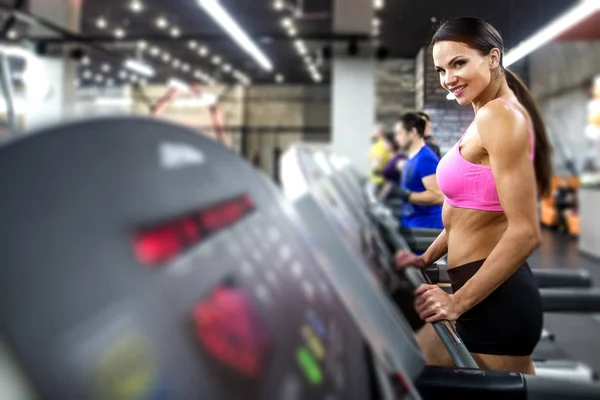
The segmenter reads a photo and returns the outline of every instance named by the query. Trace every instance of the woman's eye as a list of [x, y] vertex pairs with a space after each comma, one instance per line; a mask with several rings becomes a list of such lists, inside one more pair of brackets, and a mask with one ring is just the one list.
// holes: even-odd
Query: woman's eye
[[460, 67], [464, 65], [465, 63], [465, 61], [460, 60], [462, 61], [457, 61], [455, 64], [456, 67]]

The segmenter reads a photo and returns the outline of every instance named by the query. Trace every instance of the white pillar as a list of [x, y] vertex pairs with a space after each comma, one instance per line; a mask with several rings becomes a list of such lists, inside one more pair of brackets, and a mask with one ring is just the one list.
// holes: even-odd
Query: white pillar
[[[76, 95], [75, 79], [77, 78], [77, 62], [68, 58], [68, 49], [64, 46], [64, 55], [59, 57], [53, 56], [36, 56], [27, 62], [28, 67], [25, 94], [24, 130], [28, 131], [46, 125], [56, 123], [71, 115]], [[80, 32], [81, 2], [58, 0], [29, 0], [29, 12], [42, 17], [72, 32]], [[43, 28], [32, 26], [28, 33], [33, 36], [56, 36], [56, 34]]]
[[[366, 174], [369, 169], [367, 154], [370, 147], [370, 138], [375, 122], [375, 60], [369, 55], [348, 56], [346, 52], [347, 42], [335, 48], [332, 73], [332, 148], [335, 152], [348, 157], [356, 168]], [[334, 10], [334, 32], [340, 34], [370, 34], [373, 15], [373, 7], [372, 0], [336, 0]]]

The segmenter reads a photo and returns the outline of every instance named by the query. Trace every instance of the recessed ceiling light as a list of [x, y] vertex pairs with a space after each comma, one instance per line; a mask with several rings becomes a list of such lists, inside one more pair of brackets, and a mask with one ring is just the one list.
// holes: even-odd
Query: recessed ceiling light
[[381, 21], [377, 18], [374, 18], [372, 21], [372, 25], [376, 27], [379, 27], [381, 25]]
[[287, 30], [289, 31], [287, 31], [290, 36], [295, 37], [297, 35], [297, 31], [295, 27], [292, 27]]
[[87, 70], [85, 70], [82, 74], [82, 75], [85, 79], [89, 79], [93, 76], [92, 75], [91, 71]]
[[109, 64], [103, 64], [101, 70], [102, 68], [102, 71], [106, 73], [110, 72], [111, 68]]
[[163, 17], [161, 17], [157, 19], [156, 22], [157, 27], [161, 29], [165, 29], [168, 25], [168, 21]]
[[144, 11], [144, 6], [142, 2], [139, 0], [132, 0], [129, 6], [130, 10], [137, 13]]
[[148, 47], [148, 43], [146, 41], [142, 40], [141, 40], [137, 42], [137, 45], [139, 49], [144, 50]]
[[184, 72], [189, 72], [191, 70], [191, 66], [190, 65], [186, 63], [187, 64], [183, 64], [182, 67], [181, 67]]
[[209, 52], [208, 48], [207, 48], [204, 46], [202, 46], [199, 50], [199, 54], [204, 57], [205, 56], [207, 56]]
[[283, 0], [276, 0], [273, 2], [273, 6], [275, 10], [282, 10], [284, 8], [284, 4]]
[[86, 56], [81, 59], [81, 65], [82, 65], [86, 66], [90, 64], [90, 58]]
[[198, 45], [199, 44], [195, 41], [192, 40], [188, 42], [188, 47], [191, 49], [196, 49]]
[[174, 61], [173, 59], [172, 65], [177, 68], [178, 67], [181, 65], [181, 61], [177, 59], [175, 59]]
[[114, 32], [115, 37], [120, 39], [124, 37], [125, 37], [126, 34], [125, 30], [121, 28], [117, 28]]
[[232, 68], [230, 64], [227, 64], [223, 65], [223, 71], [228, 72], [229, 72], [233, 69]]
[[430, 20], [432, 23], [436, 23], [437, 22], [437, 18], [434, 16], [430, 18]]
[[284, 76], [281, 74], [277, 74], [276, 77], [276, 82], [278, 83], [282, 83], [284, 80]]
[[292, 19], [288, 17], [282, 19], [281, 24], [282, 22], [283, 27], [288, 28], [292, 27], [293, 23]]
[[181, 34], [181, 32], [179, 28], [173, 27], [170, 31], [171, 36], [175, 37], [179, 37]]
[[110, 78], [106, 81], [107, 86], [113, 86], [114, 84], [114, 79]]
[[16, 30], [12, 29], [11, 28], [7, 34], [7, 35], [9, 39], [16, 39], [18, 36], [18, 34]]
[[150, 54], [153, 56], [158, 56], [160, 53], [160, 49], [157, 47], [155, 46], [150, 49]]
[[128, 75], [129, 74], [125, 71], [120, 71], [119, 76], [120, 79], [127, 79]]
[[101, 82], [105, 79], [104, 78], [101, 74], [97, 74], [99, 75], [96, 75], [95, 80], [97, 82]]
[[375, 9], [380, 10], [384, 7], [384, 0], [374, 0], [374, 5]]
[[217, 65], [221, 63], [221, 58], [218, 56], [214, 56], [212, 59], [212, 63]]
[[164, 53], [162, 56], [162, 60], [165, 62], [169, 62], [171, 58], [170, 54], [168, 53]]
[[108, 24], [106, 19], [102, 17], [99, 17], [96, 21], [96, 27], [100, 29], [104, 29], [107, 28]]

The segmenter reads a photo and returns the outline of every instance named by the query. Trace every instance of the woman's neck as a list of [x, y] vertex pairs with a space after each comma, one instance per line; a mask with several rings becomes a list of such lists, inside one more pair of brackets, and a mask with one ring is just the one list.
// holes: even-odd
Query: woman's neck
[[477, 97], [473, 100], [472, 104], [475, 114], [477, 114], [478, 110], [486, 104], [491, 101], [497, 98], [505, 96], [512, 92], [509, 87], [506, 79], [503, 74], [495, 79], [491, 81], [487, 88]]

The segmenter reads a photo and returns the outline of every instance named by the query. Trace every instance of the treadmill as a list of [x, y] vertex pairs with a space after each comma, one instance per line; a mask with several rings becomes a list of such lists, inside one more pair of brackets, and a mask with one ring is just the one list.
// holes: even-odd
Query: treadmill
[[[363, 208], [367, 210], [366, 214], [370, 216], [373, 224], [377, 226], [375, 236], [386, 233], [384, 241], [391, 241], [394, 249], [408, 249], [409, 245], [402, 235], [398, 233], [396, 218], [392, 214], [389, 209], [379, 202], [373, 191], [367, 188], [360, 194], [358, 182], [353, 187], [346, 179], [352, 179], [347, 173], [344, 178], [342, 169], [335, 173], [329, 171], [330, 167], [336, 168], [335, 160], [332, 156], [327, 157], [331, 165], [323, 166], [322, 152], [307, 152], [300, 149], [294, 149], [289, 151], [307, 155], [305, 158], [300, 157], [298, 161], [305, 164], [301, 167], [309, 170], [317, 165], [327, 172], [326, 179], [332, 190], [337, 193], [339, 198], [344, 199], [347, 206], [359, 211]], [[550, 340], [551, 334], [546, 331], [534, 354], [536, 361], [536, 369], [540, 375], [549, 376], [557, 376], [576, 380], [591, 381], [596, 379], [596, 372], [580, 362], [569, 360], [564, 353]], [[400, 286], [387, 290], [393, 293], [393, 297], [400, 310], [408, 320], [413, 330], [419, 329], [425, 324], [414, 311], [412, 289], [405, 286], [403, 290], [399, 290]], [[574, 293], [574, 290], [560, 290], [556, 293], [564, 293], [563, 298], [567, 300], [560, 306], [564, 310], [578, 301], [583, 297], [593, 297], [587, 302], [598, 301], [598, 296], [594, 288], [580, 293]], [[546, 293], [542, 293], [544, 301], [545, 311], [554, 311], [558, 309], [560, 302], [550, 297]], [[438, 265], [434, 268], [429, 268], [425, 271], [430, 278], [435, 281], [446, 267]], [[316, 163], [310, 164], [310, 154], [314, 157]], [[320, 174], [312, 174], [312, 176], [321, 178]], [[291, 166], [285, 166], [288, 171]], [[299, 185], [293, 185], [297, 189]]]
[[[346, 264], [333, 263], [335, 256], [329, 245], [343, 241], [320, 242], [305, 222], [308, 216], [284, 200], [273, 184], [235, 154], [190, 129], [160, 121], [138, 118], [105, 118], [47, 128], [0, 148], [0, 183], [4, 186], [1, 211], [0, 294], [0, 398], [5, 399], [183, 399], [405, 399], [438, 398], [442, 394], [513, 395], [522, 398], [592, 399], [600, 394], [598, 386], [462, 368], [427, 368], [402, 315], [391, 315], [389, 325], [380, 326], [378, 316], [389, 313], [384, 302], [375, 300], [370, 279], [359, 280], [358, 259], [347, 250]], [[394, 343], [388, 343], [385, 328], [394, 328]], [[334, 229], [327, 219], [320, 227]], [[448, 350], [460, 360], [460, 351]]]

